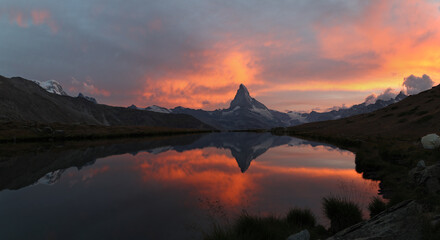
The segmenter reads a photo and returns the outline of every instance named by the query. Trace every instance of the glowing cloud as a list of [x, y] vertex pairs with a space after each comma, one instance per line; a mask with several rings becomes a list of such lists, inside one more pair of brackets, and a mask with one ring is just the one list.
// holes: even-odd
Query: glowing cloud
[[231, 51], [222, 53], [214, 52], [190, 53], [188, 57], [190, 60], [202, 57], [206, 61], [193, 61], [194, 70], [190, 70], [183, 72], [170, 70], [159, 78], [149, 77], [148, 75], [144, 77], [145, 84], [143, 94], [145, 104], [155, 104], [169, 107], [182, 106], [200, 108], [213, 108], [226, 105], [226, 103], [232, 99], [239, 84], [242, 83], [248, 85], [260, 82], [255, 78], [259, 71], [258, 67], [253, 64], [254, 58], [249, 52]]

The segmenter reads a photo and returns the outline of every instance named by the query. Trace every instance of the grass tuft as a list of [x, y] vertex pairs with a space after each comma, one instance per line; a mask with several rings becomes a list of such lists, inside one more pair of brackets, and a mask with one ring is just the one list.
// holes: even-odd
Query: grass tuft
[[386, 203], [378, 197], [374, 197], [370, 203], [369, 204], [368, 208], [370, 212], [370, 217], [373, 217], [385, 210], [387, 207]]
[[355, 203], [348, 200], [344, 198], [330, 196], [332, 197], [323, 197], [323, 210], [326, 217], [330, 220], [331, 224], [329, 231], [333, 233], [336, 233], [346, 228], [362, 221], [362, 212], [359, 206]]
[[290, 225], [295, 226], [302, 228], [307, 228], [314, 227], [316, 224], [316, 220], [314, 214], [308, 209], [293, 208], [287, 213], [286, 220]]
[[307, 229], [311, 235], [311, 239], [323, 239], [328, 237], [328, 233], [322, 225], [316, 225], [316, 221], [315, 217], [309, 209], [305, 209], [293, 208], [287, 213], [285, 217], [279, 217], [271, 215], [267, 216], [259, 216], [249, 215], [247, 212], [243, 211], [233, 223], [222, 226], [217, 224], [213, 226], [209, 233], [204, 235], [204, 240], [224, 240], [228, 239], [237, 240], [253, 239], [258, 240], [268, 240], [277, 239], [284, 240], [291, 235]]

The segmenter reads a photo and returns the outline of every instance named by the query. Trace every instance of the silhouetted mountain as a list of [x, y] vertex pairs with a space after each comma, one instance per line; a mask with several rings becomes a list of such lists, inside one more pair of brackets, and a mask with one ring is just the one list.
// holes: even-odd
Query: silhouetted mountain
[[11, 78], [0, 77], [0, 121], [6, 121], [27, 122], [32, 121], [44, 123], [52, 123], [56, 122], [65, 123], [80, 123], [113, 126], [119, 125], [130, 126], [145, 126], [158, 127], [179, 128], [210, 129], [212, 128], [191, 116], [182, 114], [167, 114], [116, 107], [93, 103], [85, 98], [79, 97], [76, 98], [68, 96], [50, 93], [34, 82], [19, 77]]

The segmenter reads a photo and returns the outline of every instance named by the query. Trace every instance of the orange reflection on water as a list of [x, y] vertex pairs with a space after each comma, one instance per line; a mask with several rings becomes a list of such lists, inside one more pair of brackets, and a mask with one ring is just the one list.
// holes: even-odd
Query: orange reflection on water
[[[218, 201], [225, 207], [257, 206], [260, 211], [264, 212], [263, 208], [273, 208], [290, 207], [283, 205], [308, 204], [318, 207], [321, 198], [329, 194], [338, 193], [362, 196], [357, 199], [361, 205], [366, 204], [370, 197], [377, 194], [378, 187], [377, 182], [366, 181], [353, 168], [332, 168], [325, 164], [326, 161], [334, 161], [337, 156], [350, 161], [355, 159], [348, 159], [347, 153], [334, 151], [330, 151], [323, 147], [309, 147], [302, 146], [298, 147], [273, 148], [273, 152], [260, 155], [261, 160], [253, 160], [248, 171], [242, 174], [236, 160], [230, 155], [229, 150], [213, 148], [207, 148], [178, 152], [173, 150], [158, 154], [142, 153], [136, 155], [136, 170], [141, 170], [143, 181], [149, 183], [158, 184], [162, 187], [184, 190], [188, 192], [188, 202], [197, 199], [207, 199], [211, 201]], [[282, 166], [279, 161], [271, 156], [291, 151], [288, 162], [294, 162], [296, 157], [304, 157], [304, 148], [308, 149], [308, 159], [322, 157], [323, 166]], [[281, 195], [285, 202], [276, 202]], [[296, 199], [301, 199], [302, 203], [295, 203]]]
[[136, 156], [136, 159], [141, 160], [140, 167], [143, 173], [143, 177], [144, 181], [159, 181], [161, 185], [182, 187], [189, 190], [189, 193], [206, 198], [218, 200], [230, 206], [234, 206], [239, 204], [247, 199], [247, 192], [256, 190], [256, 186], [252, 180], [254, 176], [241, 173], [234, 158], [225, 154], [221, 150], [213, 148], [206, 148], [202, 150], [198, 149], [183, 152], [169, 151], [155, 155], [148, 153], [142, 153]]

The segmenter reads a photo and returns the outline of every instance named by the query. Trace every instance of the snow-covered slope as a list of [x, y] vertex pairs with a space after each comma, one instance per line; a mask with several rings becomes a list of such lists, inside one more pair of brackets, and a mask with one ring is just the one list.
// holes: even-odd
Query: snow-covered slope
[[154, 105], [153, 105], [151, 106], [150, 106], [146, 108], [145, 109], [145, 110], [150, 111], [162, 113], [171, 113], [172, 111], [166, 108]]
[[67, 96], [67, 94], [63, 89], [60, 83], [54, 80], [50, 80], [42, 82], [34, 80], [32, 81], [34, 82], [47, 91], [55, 94]]
[[155, 112], [162, 113], [171, 113], [173, 112], [169, 109], [162, 107], [154, 105], [144, 108], [137, 107], [136, 105], [132, 104], [132, 105], [127, 108], [141, 110], [143, 110]]

